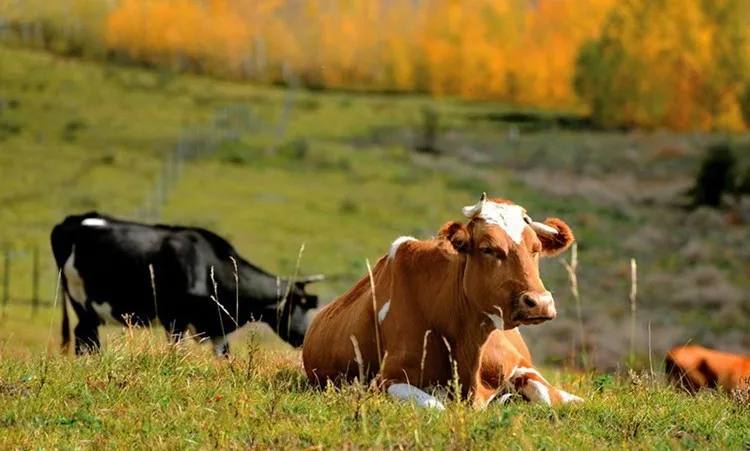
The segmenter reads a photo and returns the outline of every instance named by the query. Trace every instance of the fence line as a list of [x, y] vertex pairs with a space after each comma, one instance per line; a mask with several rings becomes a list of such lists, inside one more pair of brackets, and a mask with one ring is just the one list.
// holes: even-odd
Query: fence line
[[[159, 220], [172, 192], [176, 188], [186, 164], [198, 159], [213, 155], [226, 143], [236, 141], [248, 133], [267, 135], [276, 143], [280, 142], [286, 134], [300, 85], [298, 77], [289, 71], [285, 71], [288, 88], [279, 117], [274, 121], [267, 122], [258, 115], [251, 106], [243, 103], [235, 103], [214, 110], [212, 120], [198, 127], [183, 127], [171, 149], [164, 155], [160, 169], [156, 171], [155, 177], [142, 202], [133, 214], [136, 219], [145, 222], [155, 222]], [[42, 301], [40, 287], [42, 280], [42, 273], [48, 269], [56, 284], [58, 271], [48, 243], [18, 250], [11, 247], [1, 249], [3, 260], [0, 276], [2, 281], [2, 309], [0, 319], [7, 317], [7, 308], [10, 303], [22, 303], [30, 306], [32, 317], [36, 315], [40, 306], [52, 306], [52, 301]], [[19, 274], [19, 269], [23, 269], [23, 273], [29, 274], [29, 278], [23, 284], [30, 283], [31, 298], [23, 299], [13, 294], [18, 285], [12, 279]]]
[[270, 135], [277, 143], [284, 139], [290, 121], [300, 84], [299, 79], [289, 71], [285, 71], [288, 87], [281, 113], [276, 123], [268, 123], [255, 113], [251, 107], [243, 103], [236, 103], [214, 110], [213, 117], [209, 123], [197, 128], [184, 126], [170, 151], [164, 156], [161, 170], [157, 172], [156, 176], [145, 198], [134, 214], [139, 220], [150, 221], [158, 221], [172, 191], [176, 187], [186, 163], [215, 154], [225, 143], [239, 140], [244, 135], [249, 133]]

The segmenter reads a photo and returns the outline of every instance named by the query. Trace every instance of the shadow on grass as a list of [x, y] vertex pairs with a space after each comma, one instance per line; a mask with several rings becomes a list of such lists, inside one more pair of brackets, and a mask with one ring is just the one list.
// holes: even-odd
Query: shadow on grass
[[624, 132], [628, 132], [634, 129], [629, 125], [623, 125], [610, 127], [606, 127], [598, 123], [589, 116], [569, 114], [557, 114], [534, 112], [511, 111], [507, 112], [472, 113], [465, 116], [469, 121], [476, 122], [487, 122], [511, 125], [516, 125], [522, 132], [534, 132], [546, 130], [555, 127], [570, 131]]

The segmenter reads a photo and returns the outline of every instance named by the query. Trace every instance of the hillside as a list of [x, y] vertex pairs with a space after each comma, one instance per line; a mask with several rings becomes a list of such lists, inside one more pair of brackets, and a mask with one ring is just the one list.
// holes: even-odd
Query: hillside
[[[721, 212], [704, 210], [690, 214], [673, 206], [680, 191], [689, 185], [707, 145], [720, 136], [590, 131], [579, 118], [529, 111], [513, 114], [503, 105], [444, 100], [437, 102], [418, 96], [385, 96], [297, 91], [284, 135], [268, 128], [284, 116], [289, 97], [282, 88], [264, 88], [162, 72], [100, 66], [38, 53], [0, 48], [1, 143], [0, 243], [22, 251], [38, 246], [42, 253], [42, 294], [51, 300], [56, 280], [47, 242], [50, 227], [65, 214], [93, 209], [134, 218], [163, 170], [162, 163], [182, 133], [221, 133], [210, 126], [219, 110], [247, 106], [267, 128], [251, 127], [185, 164], [163, 207], [161, 221], [204, 225], [228, 237], [248, 259], [274, 272], [290, 274], [304, 242], [300, 272], [331, 274], [332, 280], [315, 286], [322, 299], [331, 300], [365, 272], [366, 264], [381, 256], [395, 237], [406, 234], [429, 238], [445, 221], [460, 218], [460, 207], [474, 202], [482, 191], [511, 198], [526, 207], [534, 217], [561, 216], [572, 226], [578, 238], [580, 305], [589, 362], [599, 369], [615, 369], [626, 361], [630, 337], [630, 258], [637, 259], [639, 274], [635, 338], [638, 361], [646, 365], [649, 348], [657, 362], [669, 346], [691, 340], [736, 351], [748, 348], [750, 232], [747, 225], [729, 225]], [[524, 331], [538, 360], [551, 364], [581, 362], [581, 339], [576, 304], [568, 287], [568, 276], [559, 258], [543, 261], [542, 274], [557, 300], [560, 317], [548, 325]], [[436, 110], [439, 120], [437, 147], [445, 153], [438, 157], [412, 152], [426, 105]], [[12, 297], [19, 303], [31, 297], [30, 258], [21, 256], [12, 268]], [[14, 333], [6, 324], [23, 329], [23, 324], [6, 323], [0, 335], [2, 341]], [[520, 128], [520, 140], [511, 139], [510, 125]]]

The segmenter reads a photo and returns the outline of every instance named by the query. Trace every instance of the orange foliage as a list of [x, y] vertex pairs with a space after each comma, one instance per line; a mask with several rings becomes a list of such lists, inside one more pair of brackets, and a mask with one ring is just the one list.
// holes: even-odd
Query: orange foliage
[[611, 123], [618, 122], [680, 130], [721, 128], [739, 129], [743, 127], [738, 102], [738, 95], [748, 80], [745, 75], [748, 55], [747, 36], [748, 3], [744, 0], [716, 0], [709, 2], [662, 0], [630, 0], [614, 10], [602, 28], [602, 38], [590, 51], [588, 59], [581, 69], [581, 79], [591, 103], [599, 107], [600, 120]]
[[[153, 64], [176, 64], [187, 59], [204, 71], [220, 76], [253, 77], [267, 82], [280, 81], [285, 66], [300, 74], [306, 83], [328, 88], [352, 88], [424, 92], [438, 96], [454, 96], [466, 99], [496, 99], [534, 107], [577, 107], [591, 99], [580, 99], [573, 88], [577, 57], [583, 44], [609, 32], [633, 60], [619, 69], [634, 72], [609, 83], [619, 96], [611, 108], [624, 122], [681, 129], [729, 124], [734, 129], [741, 115], [734, 99], [739, 88], [737, 78], [726, 78], [717, 63], [717, 49], [725, 48], [731, 40], [721, 23], [707, 18], [705, 2], [666, 0], [533, 0], [432, 0], [428, 1], [394, 0], [121, 0], [106, 20], [106, 42], [108, 47]], [[622, 20], [609, 30], [605, 26], [619, 12]], [[717, 8], [741, 0], [716, 0]]]
[[106, 38], [109, 46], [151, 63], [174, 63], [179, 56], [212, 62], [211, 72], [235, 74], [245, 59], [257, 61], [261, 51], [267, 77], [275, 78], [284, 64], [302, 74], [306, 81], [328, 87], [357, 87], [422, 92], [473, 99], [502, 99], [538, 106], [575, 104], [576, 100], [570, 87], [575, 53], [583, 40], [594, 36], [607, 9], [615, 0], [540, 0], [534, 9], [527, 0], [474, 0], [469, 8], [463, 0], [434, 0], [416, 5], [412, 0], [349, 0], [307, 1], [301, 9], [298, 2], [250, 0], [124, 0], [108, 17]]

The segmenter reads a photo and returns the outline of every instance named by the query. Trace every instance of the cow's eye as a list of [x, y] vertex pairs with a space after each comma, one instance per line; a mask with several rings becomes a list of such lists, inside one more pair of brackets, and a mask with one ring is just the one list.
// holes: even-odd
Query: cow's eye
[[499, 260], [503, 260], [505, 258], [505, 254], [501, 251], [495, 248], [489, 247], [485, 247], [487, 248], [482, 248], [482, 252], [487, 255], [494, 258]]

